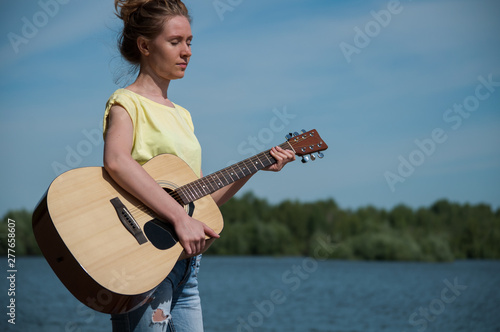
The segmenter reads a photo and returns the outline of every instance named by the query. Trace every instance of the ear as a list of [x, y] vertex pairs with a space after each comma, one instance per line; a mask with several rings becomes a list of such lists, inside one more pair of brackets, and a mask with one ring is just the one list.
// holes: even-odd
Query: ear
[[142, 36], [141, 36], [137, 38], [137, 46], [139, 50], [143, 55], [147, 56], [150, 54], [149, 45], [149, 40]]

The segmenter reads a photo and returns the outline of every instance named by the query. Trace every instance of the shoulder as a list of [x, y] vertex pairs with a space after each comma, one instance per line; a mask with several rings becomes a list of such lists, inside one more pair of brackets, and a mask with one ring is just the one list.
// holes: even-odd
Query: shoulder
[[131, 121], [133, 126], [135, 127], [137, 120], [137, 118], [139, 103], [134, 93], [125, 89], [118, 89], [110, 96], [106, 104], [103, 122], [103, 130], [105, 135], [109, 125], [110, 118], [112, 117], [114, 123], [121, 122], [126, 122]]
[[107, 116], [112, 109], [118, 109], [123, 110], [123, 109], [127, 112], [134, 123], [135, 124], [137, 118], [142, 111], [143, 107], [140, 99], [138, 95], [130, 90], [124, 89], [118, 89], [111, 95], [106, 104], [105, 116]]
[[106, 108], [110, 108], [115, 105], [119, 105], [128, 110], [132, 105], [132, 107], [136, 107], [139, 101], [137, 95], [131, 91], [122, 88], [115, 91], [109, 98], [107, 102]]

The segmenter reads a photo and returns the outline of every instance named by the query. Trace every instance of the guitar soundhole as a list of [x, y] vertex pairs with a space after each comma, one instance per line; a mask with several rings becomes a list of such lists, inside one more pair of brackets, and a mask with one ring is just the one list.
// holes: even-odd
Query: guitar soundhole
[[149, 240], [157, 249], [161, 250], [165, 250], [170, 248], [175, 245], [178, 241], [178, 239], [173, 228], [168, 224], [157, 219], [153, 219], [144, 225], [144, 232]]

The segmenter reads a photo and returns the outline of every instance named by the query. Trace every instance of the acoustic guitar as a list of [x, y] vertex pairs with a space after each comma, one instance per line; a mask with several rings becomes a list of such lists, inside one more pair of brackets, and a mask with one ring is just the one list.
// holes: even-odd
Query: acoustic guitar
[[[145, 303], [157, 287], [168, 275], [177, 261], [182, 258], [183, 250], [172, 227], [157, 217], [155, 213], [115, 183], [103, 167], [84, 167], [67, 171], [56, 178], [51, 184], [34, 211], [32, 222], [34, 234], [44, 256], [57, 276], [65, 286], [78, 300], [94, 310], [105, 313], [126, 313]], [[203, 222], [219, 234], [223, 229], [223, 219], [218, 207], [210, 195], [219, 189], [277, 162], [267, 150], [261, 153], [199, 179], [186, 163], [174, 155], [164, 154], [156, 156], [143, 165], [144, 169], [194, 218]], [[292, 151], [304, 160], [315, 159], [314, 152], [321, 158], [328, 147], [315, 130], [287, 135], [287, 141], [279, 146]]]

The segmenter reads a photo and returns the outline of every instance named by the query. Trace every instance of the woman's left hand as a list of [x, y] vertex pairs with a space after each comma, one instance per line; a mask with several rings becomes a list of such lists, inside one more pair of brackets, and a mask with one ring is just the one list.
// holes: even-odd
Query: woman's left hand
[[270, 150], [270, 152], [271, 156], [275, 158], [277, 161], [276, 163], [265, 168], [262, 170], [269, 171], [274, 171], [276, 172], [281, 170], [287, 163], [295, 160], [295, 154], [294, 152], [290, 150], [286, 150], [278, 146], [274, 147]]

